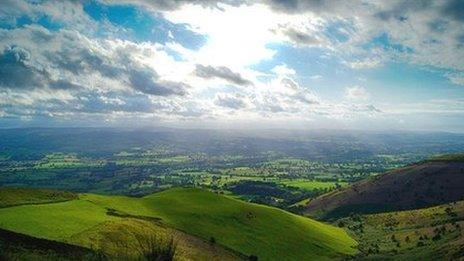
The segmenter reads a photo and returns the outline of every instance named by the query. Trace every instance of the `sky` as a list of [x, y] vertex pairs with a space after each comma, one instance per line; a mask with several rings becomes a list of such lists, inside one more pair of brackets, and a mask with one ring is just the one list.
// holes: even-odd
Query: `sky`
[[96, 0], [92, 1], [0, 0], [0, 127], [99, 126], [138, 127], [163, 126], [185, 128], [242, 128], [420, 130], [464, 132], [464, 1], [393, 0], [389, 1], [346, 0], [236, 0], [158, 0]]

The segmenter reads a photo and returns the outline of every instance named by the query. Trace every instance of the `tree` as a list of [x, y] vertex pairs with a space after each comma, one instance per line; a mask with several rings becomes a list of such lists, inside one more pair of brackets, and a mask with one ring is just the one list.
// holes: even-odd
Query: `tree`
[[214, 237], [210, 237], [209, 242], [212, 246], [213, 245], [216, 243], [216, 239]]
[[250, 261], [258, 261], [258, 257], [255, 255], [250, 255], [248, 259]]

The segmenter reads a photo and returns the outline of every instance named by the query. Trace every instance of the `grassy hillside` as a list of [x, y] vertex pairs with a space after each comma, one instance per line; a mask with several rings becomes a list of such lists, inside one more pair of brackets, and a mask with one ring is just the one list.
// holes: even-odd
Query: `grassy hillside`
[[351, 231], [353, 236], [357, 238], [360, 243], [360, 249], [363, 255], [366, 259], [377, 258], [388, 256], [394, 259], [401, 260], [455, 260], [464, 255], [464, 201], [429, 208], [405, 211], [387, 213], [366, 215], [357, 215], [337, 221], [338, 224], [347, 228]]
[[321, 196], [309, 202], [304, 211], [309, 216], [329, 219], [332, 218], [347, 216], [351, 213], [377, 213], [401, 210], [423, 208], [456, 201], [464, 199], [464, 162], [453, 159], [453, 156], [448, 156], [449, 160], [443, 161], [433, 160], [410, 166], [383, 174], [354, 184], [348, 187], [336, 190]]
[[99, 260], [99, 253], [86, 248], [50, 240], [36, 238], [22, 234], [0, 229], [0, 260], [80, 260]]
[[[240, 257], [219, 248], [220, 244], [246, 255], [256, 255], [262, 260], [282, 259], [282, 258], [298, 260], [314, 258], [323, 259], [355, 254], [357, 243], [347, 235], [344, 230], [274, 208], [244, 202], [207, 191], [196, 189], [173, 189], [141, 198], [87, 194], [80, 195], [79, 199], [61, 203], [18, 206], [0, 209], [0, 227], [38, 237], [63, 241], [91, 247], [100, 247], [111, 250], [119, 242], [111, 242], [108, 246], [103, 246], [108, 238], [119, 241], [130, 233], [119, 233], [125, 229], [133, 232], [155, 230], [159, 234], [176, 234], [176, 238], [181, 241], [179, 254], [185, 254], [179, 259], [189, 259], [186, 253], [194, 253], [193, 249], [201, 248], [201, 254], [211, 260], [224, 255], [231, 259]], [[192, 238], [186, 233], [203, 239], [212, 243], [206, 245], [204, 240], [197, 239], [197, 246], [191, 246]], [[190, 256], [190, 259], [201, 259], [205, 258]]]
[[77, 199], [77, 195], [73, 193], [53, 190], [43, 189], [31, 189], [13, 188], [5, 187], [0, 189], [0, 208], [18, 205], [31, 204], [38, 204], [56, 202], [69, 201], [67, 200]]
[[254, 254], [263, 259], [268, 260], [279, 256], [297, 260], [307, 259], [311, 257], [334, 257], [343, 254], [351, 254], [356, 252], [352, 247], [357, 243], [349, 238], [343, 230], [274, 208], [247, 203], [227, 197], [217, 195], [213, 193], [196, 189], [174, 189], [146, 197], [146, 201], [165, 222], [190, 233], [206, 238], [215, 237], [218, 242], [248, 255]]

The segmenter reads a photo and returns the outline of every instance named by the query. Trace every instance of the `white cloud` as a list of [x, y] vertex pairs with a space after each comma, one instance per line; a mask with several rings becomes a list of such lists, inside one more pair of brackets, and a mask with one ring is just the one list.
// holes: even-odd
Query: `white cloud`
[[280, 76], [284, 76], [295, 75], [296, 73], [295, 69], [289, 68], [287, 64], [280, 64], [282, 65], [278, 65], [273, 68], [272, 69], [271, 71], [277, 75]]
[[347, 66], [353, 69], [369, 69], [378, 67], [382, 65], [382, 60], [381, 60], [377, 58], [367, 58], [363, 60], [358, 60], [346, 62]]
[[[119, 29], [110, 23], [93, 21], [85, 12], [80, 1], [50, 1], [31, 3], [11, 0], [0, 8], [0, 16], [13, 16], [7, 21], [14, 22], [14, 16], [28, 14], [35, 20], [45, 14], [64, 27], [59, 31], [49, 31], [37, 25], [10, 30], [0, 29], [0, 52], [10, 48], [10, 55], [19, 55], [20, 64], [9, 64], [10, 68], [24, 68], [23, 81], [12, 88], [12, 76], [0, 83], [0, 111], [8, 115], [16, 114], [26, 118], [39, 114], [71, 118], [98, 115], [110, 120], [134, 118], [153, 119], [171, 122], [196, 119], [264, 119], [285, 122], [289, 119], [300, 121], [321, 117], [335, 119], [352, 118], [376, 115], [380, 110], [368, 103], [370, 94], [361, 86], [346, 87], [344, 97], [350, 101], [326, 101], [317, 95], [310, 86], [301, 85], [295, 79], [321, 80], [321, 75], [299, 75], [284, 62], [267, 72], [256, 72], [252, 66], [273, 58], [278, 50], [269, 47], [276, 43], [289, 46], [299, 51], [320, 50], [352, 69], [377, 68], [393, 60], [448, 69], [454, 73], [445, 74], [453, 84], [464, 85], [464, 51], [462, 40], [462, 23], [459, 18], [444, 14], [443, 6], [454, 1], [429, 2], [426, 6], [405, 1], [366, 2], [362, 1], [254, 1], [241, 5], [216, 4], [212, 1], [162, 1], [124, 0], [124, 3], [133, 3], [147, 7], [174, 23], [185, 24], [187, 28], [204, 35], [207, 42], [197, 50], [188, 49], [175, 42], [170, 31], [169, 43], [163, 44], [118, 39], [112, 32]], [[194, 71], [201, 64], [212, 76], [199, 77]], [[39, 75], [26, 84], [24, 79], [35, 74]], [[170, 55], [172, 50], [182, 57], [177, 59]], [[386, 36], [373, 44], [372, 38]], [[119, 4], [123, 2], [103, 1], [108, 4]]]
[[446, 75], [446, 77], [454, 84], [459, 85], [463, 85], [464, 87], [464, 73], [451, 73]]
[[365, 88], [360, 86], [353, 86], [351, 87], [346, 87], [345, 90], [345, 96], [347, 99], [354, 100], [367, 100], [369, 99], [369, 95]]

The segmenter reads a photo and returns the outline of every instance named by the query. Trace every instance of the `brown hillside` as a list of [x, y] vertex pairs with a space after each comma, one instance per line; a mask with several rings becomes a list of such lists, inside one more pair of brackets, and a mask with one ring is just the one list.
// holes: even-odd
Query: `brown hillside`
[[438, 161], [430, 161], [395, 170], [357, 183], [351, 186], [331, 192], [309, 202], [304, 211], [305, 214], [310, 216], [327, 219], [346, 216], [352, 213], [377, 213], [391, 211], [421, 208], [452, 202], [464, 199], [464, 162]]

